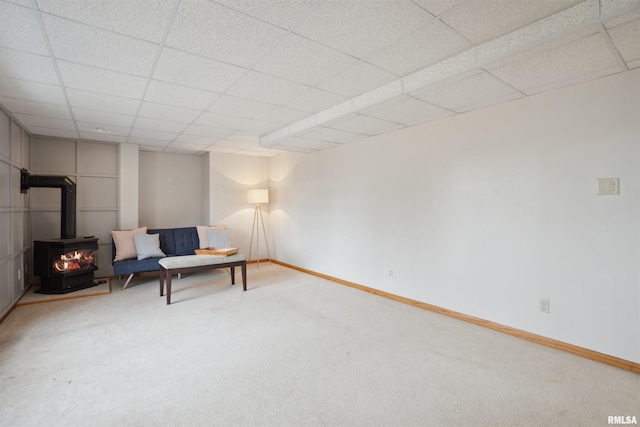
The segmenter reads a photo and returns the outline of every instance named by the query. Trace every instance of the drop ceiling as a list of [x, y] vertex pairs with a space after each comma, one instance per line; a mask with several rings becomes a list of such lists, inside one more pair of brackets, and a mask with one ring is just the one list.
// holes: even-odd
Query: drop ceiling
[[640, 67], [640, 0], [134, 0], [0, 0], [0, 105], [33, 135], [141, 145], [142, 150], [202, 154], [208, 151], [268, 156], [287, 151], [313, 152], [387, 132], [518, 99]]

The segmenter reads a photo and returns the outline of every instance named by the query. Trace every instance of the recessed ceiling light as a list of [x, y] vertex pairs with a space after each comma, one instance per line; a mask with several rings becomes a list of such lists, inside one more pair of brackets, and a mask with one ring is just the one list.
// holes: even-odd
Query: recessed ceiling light
[[102, 128], [97, 128], [99, 127], [95, 128], [95, 130], [101, 133], [110, 133], [111, 131], [110, 129]]

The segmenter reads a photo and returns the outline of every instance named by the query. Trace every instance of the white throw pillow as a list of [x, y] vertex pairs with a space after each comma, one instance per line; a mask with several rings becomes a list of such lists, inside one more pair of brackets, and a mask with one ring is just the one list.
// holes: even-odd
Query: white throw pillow
[[226, 230], [226, 225], [217, 225], [215, 226], [196, 226], [199, 239], [199, 243], [200, 249], [205, 249], [211, 247], [209, 243], [208, 236], [208, 230]]
[[125, 230], [111, 231], [112, 236], [116, 249], [116, 253], [114, 261], [119, 261], [127, 259], [136, 258], [137, 254], [135, 243], [133, 236], [135, 234], [147, 234], [147, 226], [131, 230]]
[[230, 239], [229, 230], [213, 230], [209, 229], [208, 232], [208, 241], [209, 247], [218, 248], [227, 248], [231, 246]]
[[137, 254], [137, 259], [140, 260], [157, 257], [164, 257], [166, 256], [162, 250], [160, 249], [159, 234], [134, 234], [133, 236], [135, 243]]

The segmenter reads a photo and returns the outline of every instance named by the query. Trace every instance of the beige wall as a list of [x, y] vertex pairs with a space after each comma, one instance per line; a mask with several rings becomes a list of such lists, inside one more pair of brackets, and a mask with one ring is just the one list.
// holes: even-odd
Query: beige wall
[[0, 318], [4, 315], [17, 300], [21, 297], [31, 281], [31, 237], [30, 233], [31, 217], [29, 210], [29, 198], [20, 192], [20, 168], [29, 168], [30, 146], [30, 136], [0, 108]]

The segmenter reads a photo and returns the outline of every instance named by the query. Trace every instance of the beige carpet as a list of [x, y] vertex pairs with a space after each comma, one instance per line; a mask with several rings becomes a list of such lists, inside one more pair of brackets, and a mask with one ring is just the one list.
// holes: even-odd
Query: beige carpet
[[607, 426], [609, 416], [640, 416], [640, 375], [589, 360], [301, 273], [278, 265], [249, 266], [248, 291], [243, 293], [241, 283], [231, 287], [228, 275], [218, 269], [174, 280], [171, 306], [160, 297], [157, 276], [137, 281], [134, 286], [122, 291], [122, 281], [113, 281], [111, 295], [17, 306], [0, 325], [0, 426], [489, 426]]
[[18, 302], [16, 306], [42, 303], [65, 300], [109, 294], [111, 293], [111, 285], [109, 279], [100, 279], [96, 278], [96, 280], [106, 280], [106, 283], [101, 284], [88, 288], [63, 294], [43, 294], [35, 292], [41, 287], [38, 285], [31, 286], [29, 289]]

